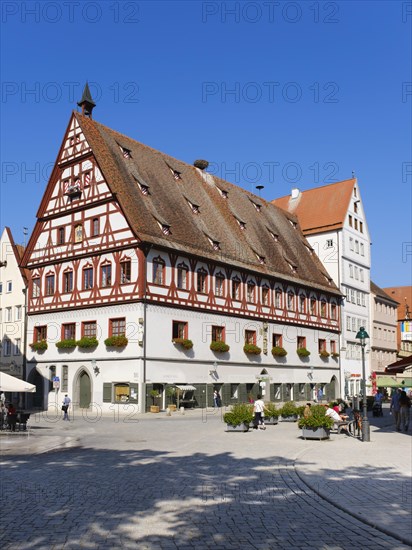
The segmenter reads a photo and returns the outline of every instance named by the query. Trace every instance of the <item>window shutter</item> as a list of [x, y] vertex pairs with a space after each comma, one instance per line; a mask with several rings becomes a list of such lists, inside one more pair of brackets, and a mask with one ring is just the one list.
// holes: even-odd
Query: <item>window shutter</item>
[[110, 383], [103, 383], [103, 402], [107, 403], [112, 401], [112, 384]]

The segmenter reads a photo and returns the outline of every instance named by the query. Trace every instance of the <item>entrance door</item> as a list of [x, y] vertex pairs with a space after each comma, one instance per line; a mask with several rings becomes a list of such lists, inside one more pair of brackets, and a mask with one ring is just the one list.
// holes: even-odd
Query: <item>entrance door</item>
[[91, 398], [91, 383], [90, 378], [87, 372], [82, 372], [80, 376], [80, 395], [79, 404], [80, 408], [87, 408], [90, 406]]

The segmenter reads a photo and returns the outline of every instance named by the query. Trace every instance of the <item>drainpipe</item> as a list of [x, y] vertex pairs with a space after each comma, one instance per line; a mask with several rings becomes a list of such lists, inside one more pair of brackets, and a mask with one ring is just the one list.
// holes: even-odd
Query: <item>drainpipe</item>
[[[28, 295], [28, 288], [26, 285], [22, 290], [24, 297], [24, 314], [23, 337], [23, 348], [22, 353], [23, 351], [22, 374], [22, 379], [26, 382], [27, 371], [26, 373], [27, 367], [27, 343], [28, 321], [28, 313], [27, 309]], [[27, 399], [25, 394], [24, 400], [25, 402], [25, 406], [27, 406]]]

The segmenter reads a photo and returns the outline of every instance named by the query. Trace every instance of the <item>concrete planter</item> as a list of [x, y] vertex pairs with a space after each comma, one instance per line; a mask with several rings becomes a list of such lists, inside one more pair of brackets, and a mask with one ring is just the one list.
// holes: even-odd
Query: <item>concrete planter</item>
[[235, 426], [231, 426], [233, 425], [226, 424], [226, 431], [229, 432], [245, 432], [249, 431], [249, 425], [242, 423], [242, 424]]
[[329, 439], [330, 435], [330, 430], [322, 427], [318, 428], [313, 428], [305, 427], [307, 428], [302, 428], [302, 435], [303, 439], [315, 439], [320, 440], [325, 439]]
[[266, 426], [267, 425], [277, 425], [278, 423], [278, 418], [274, 417], [266, 418], [266, 416], [264, 420]]
[[296, 422], [298, 420], [298, 416], [296, 415], [292, 415], [294, 416], [288, 416], [286, 417], [280, 416], [280, 420], [283, 422]]

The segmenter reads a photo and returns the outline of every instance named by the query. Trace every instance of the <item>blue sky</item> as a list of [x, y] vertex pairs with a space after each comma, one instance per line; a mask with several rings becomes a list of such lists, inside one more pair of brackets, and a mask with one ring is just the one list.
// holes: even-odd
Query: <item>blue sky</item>
[[290, 193], [292, 187], [307, 189], [350, 178], [353, 170], [358, 178], [372, 241], [372, 279], [380, 286], [411, 285], [412, 262], [411, 193], [412, 175], [411, 116], [412, 94], [411, 55], [412, 2], [286, 2], [260, 2], [153, 2], [2, 2], [1, 191], [0, 227], [10, 226], [17, 243], [23, 243], [23, 227], [33, 230], [36, 213], [71, 113], [80, 97], [86, 79], [97, 102], [93, 118], [135, 139], [190, 163], [199, 158], [208, 159], [212, 172], [257, 194], [256, 185], [265, 185], [260, 195], [268, 200]]

